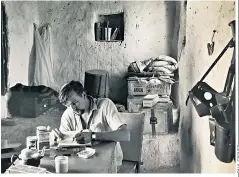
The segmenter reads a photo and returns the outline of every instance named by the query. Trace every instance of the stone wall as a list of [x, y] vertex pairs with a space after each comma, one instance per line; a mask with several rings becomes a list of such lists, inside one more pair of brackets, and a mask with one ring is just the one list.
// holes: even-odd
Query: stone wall
[[[214, 151], [214, 147], [210, 145], [209, 136], [210, 135], [208, 117], [199, 117], [195, 109], [190, 101], [186, 108], [185, 103], [189, 91], [201, 78], [203, 75], [232, 37], [231, 28], [228, 26], [229, 22], [235, 19], [235, 2], [231, 1], [210, 2], [202, 1], [204, 2], [188, 1], [186, 15], [186, 45], [183, 50], [181, 59], [179, 65], [179, 77], [180, 81], [179, 85], [180, 114], [180, 129], [181, 159], [180, 164], [183, 172], [222, 173], [226, 172], [230, 173], [235, 172], [235, 162], [230, 163], [228, 164], [220, 162], [216, 157]], [[228, 69], [232, 58], [232, 49], [229, 49], [210, 73], [205, 80], [209, 85], [219, 92], [223, 91]], [[214, 37], [215, 47], [213, 55], [209, 56], [207, 49], [207, 43], [211, 42], [213, 30], [218, 30]]]

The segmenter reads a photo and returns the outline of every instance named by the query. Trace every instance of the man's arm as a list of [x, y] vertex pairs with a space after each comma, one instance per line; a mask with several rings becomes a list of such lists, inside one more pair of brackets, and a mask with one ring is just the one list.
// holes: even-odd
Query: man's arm
[[[96, 141], [113, 141], [117, 142], [124, 141], [130, 141], [130, 133], [128, 129], [127, 130], [127, 125], [123, 122], [122, 122], [120, 117], [119, 116], [118, 111], [115, 105], [112, 101], [108, 99], [104, 104], [105, 107], [103, 109], [103, 116], [105, 120], [111, 129], [111, 131], [104, 132], [93, 132], [94, 133], [95, 133], [96, 137], [95, 136]], [[78, 142], [90, 142], [92, 139], [92, 132], [80, 132], [81, 133], [76, 134], [76, 136], [75, 137]]]
[[105, 132], [97, 132], [96, 135], [96, 140], [107, 141], [117, 141], [115, 142], [122, 141], [130, 141], [130, 133], [127, 128], [127, 125], [122, 120], [114, 103], [109, 99], [108, 98], [104, 105], [103, 111], [104, 119], [107, 123], [111, 129], [113, 131]]
[[126, 125], [123, 125], [119, 127], [119, 129], [113, 131], [105, 132], [98, 132], [94, 133], [96, 134], [96, 140], [103, 141], [114, 141], [118, 142], [123, 141], [130, 141], [130, 132], [128, 130]]
[[117, 130], [105, 132], [83, 132], [85, 131], [80, 132], [75, 135], [75, 138], [78, 143], [87, 143], [92, 142], [92, 133], [95, 133], [96, 137], [95, 140], [98, 141], [113, 141], [117, 142], [124, 141], [130, 141], [130, 134], [128, 130], [126, 125], [121, 125]]

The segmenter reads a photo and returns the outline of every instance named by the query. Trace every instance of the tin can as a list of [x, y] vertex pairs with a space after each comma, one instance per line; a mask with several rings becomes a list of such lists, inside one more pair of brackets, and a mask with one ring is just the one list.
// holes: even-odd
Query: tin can
[[50, 133], [45, 126], [40, 126], [36, 128], [36, 134], [38, 139], [37, 144], [38, 151], [39, 150], [41, 150], [45, 145], [47, 149], [49, 149], [50, 141]]
[[26, 139], [26, 148], [29, 149], [37, 149], [37, 140], [38, 140], [37, 136], [28, 136]]
[[49, 132], [45, 126], [41, 126], [37, 127], [37, 129], [36, 134], [38, 138], [38, 140], [39, 142], [44, 141], [49, 141]]
[[40, 126], [36, 127], [36, 134], [38, 137], [40, 133], [41, 135], [41, 132], [47, 132], [47, 128], [44, 126]]

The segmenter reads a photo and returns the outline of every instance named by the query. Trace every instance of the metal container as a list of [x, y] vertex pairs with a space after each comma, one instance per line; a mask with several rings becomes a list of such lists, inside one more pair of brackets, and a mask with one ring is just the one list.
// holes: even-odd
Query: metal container
[[101, 23], [95, 23], [95, 40], [98, 41], [102, 40], [102, 30]]
[[38, 140], [37, 136], [28, 136], [26, 139], [26, 148], [29, 149], [37, 149], [37, 140]]
[[40, 150], [45, 146], [46, 146], [46, 149], [49, 149], [50, 143], [50, 133], [45, 126], [40, 126], [36, 128], [36, 134], [38, 139], [37, 144], [37, 149]]
[[216, 138], [215, 143], [215, 153], [217, 158], [221, 161], [225, 163], [229, 163], [233, 160], [234, 154], [234, 146], [235, 146], [232, 135], [232, 131], [230, 128], [230, 124], [218, 119], [215, 124], [216, 128], [215, 135]]
[[38, 127], [37, 128], [36, 133], [38, 140], [38, 141], [42, 141], [49, 140], [49, 132], [45, 126], [40, 126]]

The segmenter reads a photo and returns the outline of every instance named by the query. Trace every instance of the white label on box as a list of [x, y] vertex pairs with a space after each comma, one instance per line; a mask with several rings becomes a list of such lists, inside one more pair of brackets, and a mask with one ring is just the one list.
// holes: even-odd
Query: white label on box
[[135, 93], [144, 93], [144, 88], [140, 87], [135, 87], [134, 90]]

